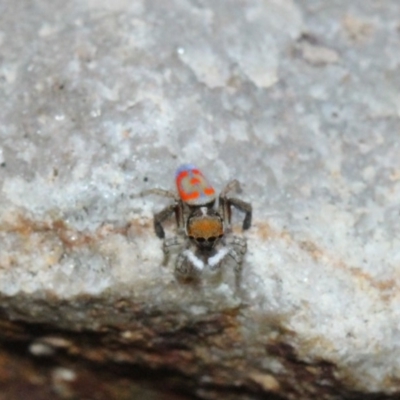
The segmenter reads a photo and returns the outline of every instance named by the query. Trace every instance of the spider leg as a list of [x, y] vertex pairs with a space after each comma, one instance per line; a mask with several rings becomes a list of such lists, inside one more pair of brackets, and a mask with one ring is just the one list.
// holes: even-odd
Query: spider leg
[[162, 223], [170, 217], [174, 212], [176, 218], [178, 229], [181, 223], [183, 224], [183, 214], [182, 209], [181, 202], [175, 202], [167, 206], [159, 212], [154, 214], [154, 229], [157, 236], [162, 239], [165, 238], [165, 233], [163, 228]]
[[158, 188], [152, 188], [154, 189], [149, 189], [145, 190], [140, 193], [141, 196], [146, 196], [152, 194], [161, 196], [175, 199], [176, 200], [178, 199], [176, 194], [171, 191]]
[[157, 236], [162, 239], [165, 238], [165, 233], [163, 228], [162, 223], [170, 217], [174, 212], [178, 229], [178, 230], [182, 228], [184, 224], [183, 205], [182, 201], [178, 198], [176, 194], [170, 191], [162, 189], [155, 188], [147, 190], [141, 192], [142, 196], [153, 194], [174, 199], [174, 202], [163, 209], [157, 213], [154, 214], [154, 229]]
[[165, 238], [163, 242], [163, 249], [164, 257], [162, 265], [165, 266], [168, 264], [170, 255], [170, 249], [177, 246], [181, 246], [185, 244], [184, 239], [182, 236], [176, 236], [169, 238]]
[[245, 213], [245, 215], [242, 226], [242, 229], [245, 230], [249, 229], [251, 225], [252, 217], [252, 208], [251, 204], [240, 199], [234, 198], [228, 198], [229, 208], [232, 206], [244, 213]]
[[233, 190], [239, 193], [242, 191], [240, 183], [236, 178], [228, 183], [222, 191], [220, 195], [222, 197], [227, 197], [227, 194], [231, 191]]
[[229, 251], [228, 255], [232, 257], [237, 264], [241, 264], [243, 260], [245, 254], [247, 250], [247, 241], [245, 237], [235, 236], [231, 236], [230, 238], [226, 239], [226, 242], [229, 247]]
[[224, 219], [230, 227], [231, 221], [231, 207], [234, 207], [245, 214], [242, 226], [243, 230], [249, 229], [251, 225], [252, 215], [252, 208], [251, 204], [240, 199], [232, 197], [227, 196], [229, 192], [233, 190], [241, 191], [240, 184], [237, 180], [233, 180], [227, 184], [221, 193], [219, 197], [219, 210]]
[[245, 238], [237, 236], [232, 236], [226, 241], [229, 245], [229, 250], [228, 255], [233, 259], [234, 263], [234, 267], [236, 287], [240, 286], [241, 277], [242, 273], [242, 268], [244, 256], [247, 250], [247, 242]]

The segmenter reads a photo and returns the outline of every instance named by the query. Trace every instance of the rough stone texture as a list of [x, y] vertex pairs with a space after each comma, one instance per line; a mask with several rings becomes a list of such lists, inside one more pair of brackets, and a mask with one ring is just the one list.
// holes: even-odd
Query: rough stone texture
[[[393, 398], [400, 396], [400, 227], [399, 220], [400, 174], [399, 140], [400, 136], [400, 3], [394, 0], [278, 1], [129, 0], [72, 2], [38, 0], [34, 2], [3, 0], [0, 4], [0, 268], [1, 322], [11, 327], [3, 336], [3, 342], [26, 345], [33, 356], [56, 357], [59, 346], [67, 356], [105, 365], [144, 366], [176, 373], [178, 384], [201, 398], [258, 398], [266, 394], [288, 399]], [[174, 169], [182, 162], [195, 162], [219, 188], [234, 177], [244, 183], [242, 197], [254, 205], [254, 225], [247, 235], [249, 244], [240, 292], [235, 290], [228, 270], [220, 282], [194, 287], [177, 283], [171, 266], [161, 268], [162, 248], [152, 229], [152, 213], [168, 203], [167, 199], [139, 196], [140, 191], [155, 187], [172, 189]], [[29, 332], [20, 339], [19, 329]]]
[[20, 400], [25, 399], [36, 400], [83, 399], [110, 400], [127, 400], [134, 399], [157, 400], [183, 400], [189, 397], [173, 394], [166, 381], [167, 373], [160, 380], [160, 374], [147, 373], [137, 368], [130, 368], [129, 372], [123, 367], [106, 368], [98, 363], [74, 361], [64, 355], [62, 351], [52, 353], [50, 357], [38, 358], [34, 360], [28, 359], [17, 345], [10, 346], [8, 342], [9, 349], [0, 348], [0, 400]]

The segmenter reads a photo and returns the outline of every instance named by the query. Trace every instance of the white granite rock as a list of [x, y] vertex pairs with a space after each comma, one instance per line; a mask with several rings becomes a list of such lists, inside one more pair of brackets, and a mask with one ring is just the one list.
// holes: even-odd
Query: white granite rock
[[[3, 0], [0, 11], [0, 292], [3, 297], [47, 292], [62, 300], [85, 294], [125, 293], [134, 299], [196, 315], [247, 303], [242, 329], [251, 346], [262, 341], [266, 317], [276, 315], [283, 327], [293, 333], [288, 341], [303, 361], [326, 360], [337, 366], [336, 377], [360, 391], [400, 392], [400, 218], [400, 120], [400, 64], [399, 3], [395, 1], [336, 1], [330, 4], [315, 0], [245, 1], [216, 2], [208, 0], [62, 2], [43, 0], [35, 2]], [[244, 266], [241, 295], [236, 293], [229, 281], [197, 291], [175, 282], [172, 266], [161, 268], [162, 250], [152, 228], [152, 214], [169, 202], [164, 198], [139, 196], [140, 191], [156, 187], [174, 189], [174, 169], [183, 162], [197, 163], [219, 191], [233, 177], [243, 183], [242, 198], [251, 201], [254, 211], [253, 228], [246, 234], [249, 247]]]

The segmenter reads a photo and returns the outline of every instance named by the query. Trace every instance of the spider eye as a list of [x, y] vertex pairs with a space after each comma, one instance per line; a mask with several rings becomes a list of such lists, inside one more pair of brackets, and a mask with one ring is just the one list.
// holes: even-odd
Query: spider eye
[[206, 240], [211, 243], [215, 241], [216, 241], [217, 237], [210, 237]]
[[197, 238], [196, 240], [198, 241], [196, 242], [203, 243], [207, 240], [204, 238]]

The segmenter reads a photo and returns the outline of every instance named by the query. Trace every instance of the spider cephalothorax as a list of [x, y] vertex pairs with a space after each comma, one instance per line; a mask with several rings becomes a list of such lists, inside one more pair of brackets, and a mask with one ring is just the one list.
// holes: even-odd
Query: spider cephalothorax
[[186, 234], [190, 240], [193, 240], [200, 248], [209, 249], [213, 248], [218, 241], [218, 240], [222, 238], [224, 234], [224, 226], [223, 219], [217, 211], [208, 207], [200, 207], [193, 210], [193, 212], [188, 216], [186, 224]]

